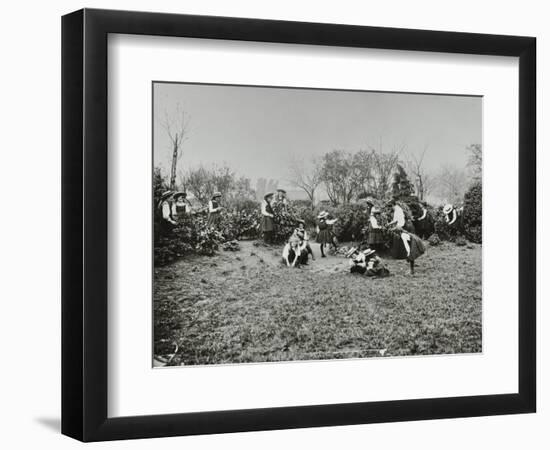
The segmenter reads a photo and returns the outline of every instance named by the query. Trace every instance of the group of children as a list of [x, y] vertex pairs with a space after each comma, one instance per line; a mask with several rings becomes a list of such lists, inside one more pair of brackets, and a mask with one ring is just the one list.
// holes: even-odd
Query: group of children
[[[289, 267], [295, 267], [301, 265], [307, 265], [310, 255], [312, 260], [316, 260], [315, 259], [309, 240], [309, 235], [305, 228], [305, 221], [298, 219], [296, 228], [283, 249], [283, 262]], [[326, 257], [325, 250], [325, 246], [331, 245], [336, 252], [338, 246], [337, 240], [332, 228], [338, 219], [331, 219], [328, 212], [322, 211], [317, 218], [317, 241], [320, 245], [321, 257]]]
[[347, 252], [346, 257], [350, 259], [350, 273], [356, 273], [363, 274], [367, 276], [375, 276], [382, 277], [389, 276], [390, 272], [384, 265], [380, 257], [376, 254], [376, 250], [368, 248], [362, 251], [354, 247]]
[[[385, 242], [382, 226], [379, 222], [380, 210], [372, 206], [369, 222], [369, 232], [367, 238], [367, 247], [363, 249], [354, 247], [347, 252], [346, 256], [350, 261], [350, 271], [368, 276], [376, 276], [383, 277], [389, 275], [389, 271], [383, 263], [381, 258], [377, 254], [377, 247]], [[284, 264], [289, 267], [296, 267], [307, 264], [310, 256], [314, 260], [314, 255], [309, 242], [309, 236], [305, 228], [304, 220], [298, 220], [298, 225], [287, 243], [284, 247], [282, 256]], [[398, 219], [391, 229], [392, 237], [392, 247], [396, 247], [398, 253], [402, 253], [402, 258], [406, 258], [409, 263], [411, 274], [414, 274], [415, 260], [425, 252], [425, 248], [421, 238], [402, 227], [402, 223]], [[326, 246], [332, 246], [335, 251], [339, 248], [332, 226], [337, 222], [338, 218], [331, 218], [329, 212], [323, 211], [317, 216], [317, 241], [320, 245], [321, 257], [326, 257], [325, 250]]]
[[[350, 260], [351, 272], [364, 274], [368, 276], [385, 276], [389, 273], [376, 253], [385, 247], [387, 239], [387, 232], [384, 227], [380, 209], [371, 201], [367, 200], [369, 211], [369, 219], [366, 246], [353, 247], [346, 255]], [[394, 200], [388, 203], [393, 209], [393, 220], [386, 226], [391, 233], [392, 257], [399, 259], [406, 258], [410, 265], [411, 274], [413, 274], [415, 261], [425, 250], [422, 239], [412, 232], [401, 207]], [[289, 268], [308, 264], [309, 258], [316, 260], [309, 241], [309, 236], [303, 220], [297, 220], [297, 226], [283, 250], [283, 261]], [[190, 205], [185, 192], [168, 191], [162, 194], [159, 204], [163, 225], [170, 227], [175, 226], [178, 215], [182, 216], [190, 212]], [[333, 217], [326, 211], [321, 211], [317, 217], [317, 241], [320, 245], [321, 258], [326, 258], [326, 248], [331, 246], [336, 253], [339, 246], [333, 228], [338, 219]], [[262, 222], [262, 230], [267, 243], [273, 242], [274, 226], [274, 213], [271, 204], [274, 199], [274, 193], [267, 193], [261, 206]], [[217, 226], [223, 209], [219, 201], [222, 193], [214, 192], [208, 204], [208, 226]], [[443, 211], [450, 226], [460, 226], [462, 219], [462, 209], [446, 204]], [[277, 193], [277, 202], [286, 205], [286, 192], [280, 188]]]

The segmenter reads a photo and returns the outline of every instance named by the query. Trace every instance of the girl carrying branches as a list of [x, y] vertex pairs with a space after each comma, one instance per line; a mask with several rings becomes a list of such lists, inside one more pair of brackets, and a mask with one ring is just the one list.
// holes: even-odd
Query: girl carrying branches
[[333, 246], [334, 250], [336, 251], [338, 246], [332, 229], [334, 224], [338, 219], [329, 219], [329, 213], [323, 210], [318, 216], [318, 226], [319, 232], [317, 237], [317, 241], [320, 245], [321, 256], [326, 257], [324, 251], [325, 245], [329, 244]]

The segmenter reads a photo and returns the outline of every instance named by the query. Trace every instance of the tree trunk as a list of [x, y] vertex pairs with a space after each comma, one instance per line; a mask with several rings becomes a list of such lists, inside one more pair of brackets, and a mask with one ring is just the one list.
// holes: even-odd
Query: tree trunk
[[424, 188], [422, 178], [420, 175], [418, 177], [419, 181], [418, 192], [419, 198], [422, 202], [424, 199]]
[[170, 185], [170, 190], [175, 190], [176, 188], [176, 170], [178, 154], [178, 135], [176, 134], [175, 136], [173, 154], [171, 170]]
[[311, 190], [311, 192], [308, 192], [308, 196], [310, 197], [311, 205], [311, 209], [313, 210], [315, 209], [314, 198], [315, 190]]

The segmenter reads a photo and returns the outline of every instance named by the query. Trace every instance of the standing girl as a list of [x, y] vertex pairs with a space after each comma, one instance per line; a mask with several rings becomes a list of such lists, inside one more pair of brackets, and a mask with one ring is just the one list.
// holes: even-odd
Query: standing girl
[[370, 212], [368, 232], [367, 239], [367, 243], [370, 248], [381, 248], [385, 242], [383, 229], [381, 222], [381, 210], [375, 206], [373, 206]]
[[274, 202], [280, 205], [281, 205], [281, 207], [282, 211], [287, 212], [288, 208], [288, 200], [286, 196], [287, 194], [286, 190], [282, 189], [283, 188], [278, 188], [277, 190], [277, 194], [275, 199]]
[[188, 201], [186, 192], [178, 192], [173, 195], [174, 202], [172, 206], [172, 214], [175, 220], [182, 219], [186, 214], [190, 214], [191, 210], [190, 209], [190, 205]]
[[261, 227], [263, 235], [264, 241], [266, 244], [270, 244], [273, 242], [273, 238], [275, 229], [274, 220], [274, 212], [271, 203], [273, 199], [274, 194], [271, 192], [265, 194], [263, 202], [262, 200], [261, 208], [262, 220]]
[[216, 228], [219, 224], [221, 220], [221, 213], [223, 208], [220, 203], [221, 196], [222, 196], [220, 192], [214, 192], [212, 197], [208, 204], [208, 217], [207, 226]]
[[394, 235], [398, 242], [400, 242], [403, 250], [406, 255], [406, 258], [410, 265], [410, 272], [412, 276], [414, 273], [415, 260], [419, 257], [425, 252], [425, 248], [423, 243], [421, 239], [413, 233], [400, 229], [394, 229]]
[[177, 224], [177, 223], [173, 216], [173, 211], [172, 207], [173, 203], [173, 197], [174, 191], [168, 190], [162, 194], [158, 205], [158, 209], [160, 214], [160, 230], [162, 234], [167, 234], [171, 232]]
[[339, 219], [329, 219], [329, 213], [323, 210], [318, 216], [318, 226], [319, 232], [317, 237], [317, 241], [320, 245], [321, 256], [326, 257], [324, 250], [326, 244], [329, 244], [333, 246], [334, 250], [337, 250], [337, 243], [334, 234], [332, 230], [333, 224]]

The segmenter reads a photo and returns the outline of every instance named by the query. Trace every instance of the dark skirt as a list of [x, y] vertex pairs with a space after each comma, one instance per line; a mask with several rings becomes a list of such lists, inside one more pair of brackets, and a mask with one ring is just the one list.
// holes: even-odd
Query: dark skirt
[[217, 227], [221, 221], [221, 214], [219, 213], [210, 213], [208, 217], [207, 224], [207, 226], [212, 227]]
[[[300, 265], [307, 265], [308, 261], [308, 254], [307, 250], [303, 249], [300, 253], [296, 262], [295, 267], [299, 266]], [[290, 263], [292, 263], [296, 257], [296, 253], [292, 248], [289, 252], [288, 257]], [[286, 265], [286, 261], [283, 257], [282, 259], [282, 263]]]
[[327, 228], [320, 230], [318, 235], [317, 236], [317, 242], [321, 244], [331, 244], [332, 242], [332, 232]]
[[262, 216], [261, 227], [262, 232], [270, 232], [274, 231], [274, 223], [273, 218], [266, 216]]
[[425, 248], [424, 244], [420, 238], [414, 234], [410, 234], [411, 238], [410, 242], [409, 240], [410, 250], [409, 261], [413, 261], [423, 254], [424, 254], [425, 250]]
[[350, 273], [354, 273], [365, 274], [366, 270], [367, 271], [366, 267], [365, 267], [358, 265], [354, 264], [356, 265], [351, 266], [350, 271]]
[[367, 242], [370, 245], [376, 245], [385, 243], [385, 241], [384, 234], [382, 229], [371, 229], [368, 231]]
[[403, 242], [400, 235], [396, 233], [392, 234], [392, 241], [391, 254], [394, 259], [406, 259], [407, 257], [407, 252]]
[[175, 225], [167, 221], [168, 220], [161, 219], [160, 224], [159, 222], [160, 234], [162, 236], [167, 236], [171, 235], [175, 227]]
[[415, 221], [415, 231], [418, 236], [423, 238], [427, 238], [431, 236], [434, 232], [434, 224], [432, 219], [428, 214], [424, 219]]
[[410, 249], [410, 253], [407, 257], [407, 252], [401, 236], [395, 233], [392, 238], [392, 257], [396, 259], [408, 259], [409, 261], [413, 261], [423, 254], [425, 252], [425, 248], [424, 244], [420, 238], [412, 233], [408, 233], [411, 237], [409, 243]]
[[373, 277], [386, 277], [390, 275], [390, 273], [388, 269], [383, 265], [379, 265], [371, 269], [367, 269], [366, 272], [366, 276]]

